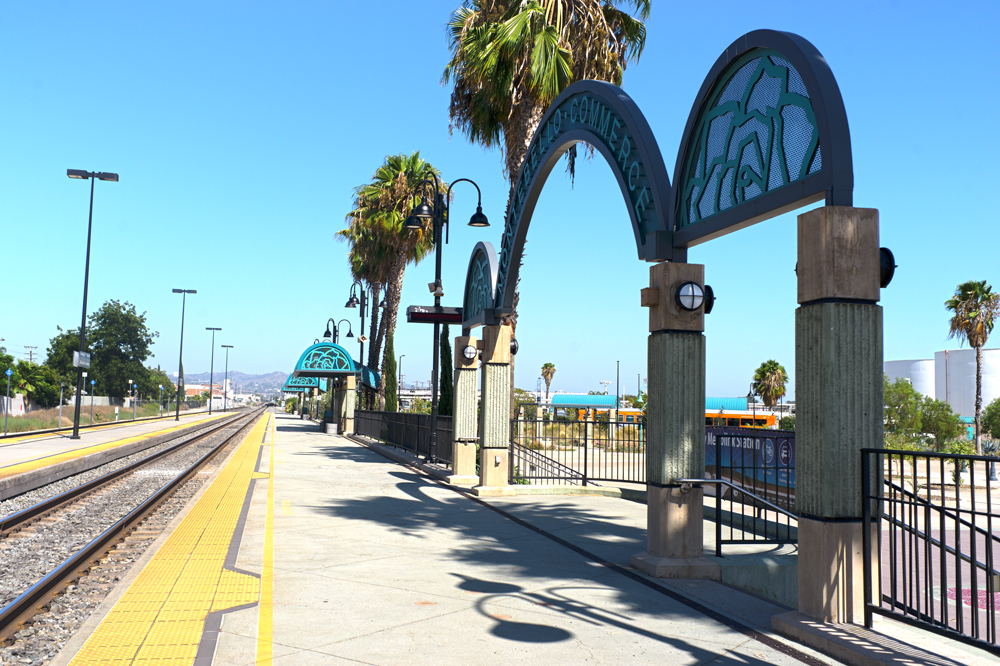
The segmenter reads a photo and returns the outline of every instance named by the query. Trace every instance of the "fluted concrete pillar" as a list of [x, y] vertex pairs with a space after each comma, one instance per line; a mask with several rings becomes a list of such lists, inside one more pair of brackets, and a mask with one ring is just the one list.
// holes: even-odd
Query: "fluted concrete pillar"
[[879, 223], [877, 210], [846, 207], [823, 207], [798, 216], [798, 308], [796, 315], [796, 508], [799, 515], [799, 611], [817, 620], [838, 623], [863, 622], [863, 567], [861, 504], [861, 448], [880, 448], [883, 444], [883, 340], [879, 285]]
[[475, 495], [498, 495], [513, 494], [509, 487], [510, 378], [510, 326], [487, 326], [483, 328], [481, 383], [481, 403], [479, 423], [480, 449], [480, 466], [479, 485], [472, 489]]
[[681, 284], [693, 281], [704, 288], [704, 265], [661, 263], [650, 268], [650, 288], [642, 290], [642, 305], [650, 308], [650, 335], [648, 341], [648, 393], [646, 449], [647, 461], [647, 550], [630, 558], [634, 567], [653, 576], [667, 578], [699, 578], [720, 579], [720, 566], [703, 555], [703, 489], [679, 484], [678, 479], [699, 479], [704, 477], [705, 445], [704, 423], [705, 365], [704, 307], [690, 312], [681, 308], [674, 299]]
[[[478, 438], [478, 414], [477, 383], [479, 371], [478, 341], [475, 337], [455, 337], [454, 346], [454, 394], [453, 411], [454, 435], [452, 473], [447, 479], [450, 484], [464, 486], [474, 486], [480, 481], [476, 471], [476, 462]], [[466, 358], [464, 351], [468, 347], [476, 348], [476, 355], [471, 359]]]
[[340, 420], [339, 433], [344, 434], [354, 432], [354, 428], [356, 397], [356, 376], [350, 375], [343, 380], [343, 387], [344, 395], [342, 411], [342, 415]]

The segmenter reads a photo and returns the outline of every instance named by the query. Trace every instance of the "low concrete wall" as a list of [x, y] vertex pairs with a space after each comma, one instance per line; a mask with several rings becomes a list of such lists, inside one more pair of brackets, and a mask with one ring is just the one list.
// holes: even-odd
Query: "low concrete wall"
[[205, 423], [200, 423], [167, 433], [95, 453], [9, 477], [0, 479], [0, 501], [66, 478], [123, 457], [148, 449], [171, 439], [196, 433], [206, 428], [217, 426], [221, 421], [215, 420]]

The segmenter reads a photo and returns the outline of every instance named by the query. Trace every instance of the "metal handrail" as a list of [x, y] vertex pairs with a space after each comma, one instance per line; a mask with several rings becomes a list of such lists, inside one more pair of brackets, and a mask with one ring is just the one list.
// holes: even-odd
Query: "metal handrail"
[[[925, 539], [933, 545], [940, 547], [951, 555], [955, 555], [964, 561], [994, 576], [1000, 576], [1000, 570], [992, 569], [985, 564], [967, 555], [923, 532], [917, 527], [904, 522], [897, 518], [887, 516], [883, 510], [883, 517], [904, 531]], [[1000, 541], [998, 537], [979, 527], [951, 513], [947, 507], [935, 505], [927, 500], [887, 480], [883, 480], [885, 485], [905, 495], [909, 496], [925, 509], [939, 511], [949, 518], [974, 529], [983, 535], [991, 538], [995, 541]], [[884, 497], [880, 501], [895, 501]]]
[[724, 479], [675, 479], [673, 483], [697, 485], [706, 484], [724, 485], [729, 487], [754, 499], [769, 508], [797, 521], [799, 517], [795, 514], [760, 497], [740, 486]]

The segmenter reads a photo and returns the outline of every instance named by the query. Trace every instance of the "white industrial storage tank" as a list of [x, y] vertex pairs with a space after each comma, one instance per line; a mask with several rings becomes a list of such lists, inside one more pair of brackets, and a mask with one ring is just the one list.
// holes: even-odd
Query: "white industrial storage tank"
[[917, 360], [904, 360], [888, 361], [884, 363], [884, 371], [891, 382], [901, 378], [909, 380], [915, 390], [921, 394], [932, 398], [936, 398], [935, 375], [935, 361], [931, 359], [921, 359]]
[[[976, 373], [976, 350], [965, 349], [936, 352], [934, 361], [935, 397], [948, 403], [956, 413], [962, 416], [973, 417], [975, 413]], [[982, 405], [984, 409], [992, 400], [1000, 397], [1000, 349], [983, 349], [982, 384]]]

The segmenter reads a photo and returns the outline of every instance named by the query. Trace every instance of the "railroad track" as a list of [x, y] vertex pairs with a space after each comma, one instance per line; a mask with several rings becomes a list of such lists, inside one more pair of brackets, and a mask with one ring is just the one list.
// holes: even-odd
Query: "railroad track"
[[[96, 514], [115, 506], [123, 493], [126, 501], [138, 504], [93, 538], [86, 537], [87, 543], [63, 560], [0, 610], [0, 642], [7, 642], [54, 598], [82, 574], [93, 567], [101, 569], [100, 562], [116, 544], [131, 533], [173, 494], [230, 444], [237, 443], [265, 411], [265, 407], [200, 432], [184, 441], [85, 484], [45, 500], [33, 506], [0, 519], [0, 547], [22, 539], [22, 531], [29, 533], [65, 522], [71, 527], [85, 522], [91, 507]], [[206, 440], [214, 436], [220, 440], [178, 473], [154, 468], [170, 462], [171, 454], [182, 454], [199, 447], [207, 448]], [[157, 525], [146, 525], [137, 531], [138, 539], [130, 547], [152, 543], [151, 533], [162, 531], [169, 519]], [[142, 487], [156, 487], [154, 491], [139, 500], [127, 497], [130, 490], [120, 491], [132, 478], [143, 495]], [[102, 576], [96, 586], [105, 593], [113, 586], [113, 576]], [[33, 546], [27, 549], [33, 558], [45, 559], [45, 548]], [[16, 566], [3, 561], [4, 548], [0, 548], [0, 561], [9, 572]], [[114, 572], [115, 564], [103, 565], [104, 572]], [[173, 478], [163, 485], [160, 481], [168, 475]], [[93, 508], [85, 502], [86, 498], [93, 498]]]

